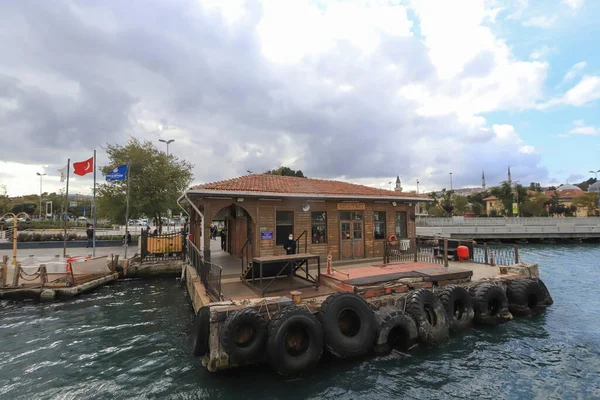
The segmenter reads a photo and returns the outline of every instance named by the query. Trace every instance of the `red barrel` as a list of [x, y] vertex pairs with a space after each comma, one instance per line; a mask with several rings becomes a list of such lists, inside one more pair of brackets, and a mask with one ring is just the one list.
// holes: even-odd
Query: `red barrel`
[[459, 260], [459, 261], [468, 260], [469, 258], [469, 251], [468, 247], [462, 245], [457, 247], [457, 252]]

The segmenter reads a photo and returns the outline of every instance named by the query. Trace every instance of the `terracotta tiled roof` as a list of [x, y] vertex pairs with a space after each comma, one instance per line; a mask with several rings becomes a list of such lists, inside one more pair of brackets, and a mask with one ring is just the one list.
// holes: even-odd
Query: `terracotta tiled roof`
[[580, 189], [570, 189], [568, 190], [549, 190], [544, 192], [545, 195], [549, 198], [550, 198], [555, 194], [553, 193], [557, 193], [559, 198], [562, 199], [568, 199], [575, 198], [584, 194], [586, 192]]
[[499, 199], [495, 196], [490, 196], [483, 199], [485, 201], [495, 201]]
[[366, 186], [337, 181], [307, 178], [303, 178], [265, 174], [251, 174], [228, 180], [204, 184], [193, 187], [191, 191], [214, 192], [249, 193], [258, 195], [263, 194], [300, 195], [315, 197], [328, 196], [326, 197], [340, 196], [349, 197], [354, 196], [358, 198], [365, 197], [400, 198], [410, 198], [430, 200], [429, 196], [411, 193], [398, 192], [374, 188]]

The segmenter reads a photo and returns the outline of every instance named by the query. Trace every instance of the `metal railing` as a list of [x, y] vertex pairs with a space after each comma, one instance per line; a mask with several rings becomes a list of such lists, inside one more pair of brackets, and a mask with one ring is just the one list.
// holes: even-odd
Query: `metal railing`
[[482, 245], [476, 243], [473, 247], [472, 261], [476, 263], [491, 265], [509, 266], [521, 262], [519, 255], [518, 248], [516, 244], [514, 246], [508, 245], [488, 245], [487, 243]]
[[142, 262], [144, 261], [173, 260], [183, 259], [185, 254], [187, 241], [186, 242], [185, 232], [181, 231], [165, 234], [153, 235], [143, 230], [140, 237], [141, 243], [140, 253]]
[[222, 284], [221, 280], [222, 274], [222, 267], [207, 261], [205, 261], [199, 249], [188, 239], [186, 244], [187, 250], [186, 255], [187, 263], [194, 268], [205, 288], [208, 296], [210, 297], [212, 301], [219, 301], [223, 300], [222, 291]]
[[441, 264], [447, 267], [449, 258], [458, 261], [457, 250], [458, 246], [464, 246], [468, 248], [469, 252], [469, 261], [475, 263], [490, 265], [509, 266], [521, 262], [517, 245], [502, 245], [478, 244], [473, 240], [426, 238], [420, 238], [401, 239], [395, 246], [385, 241], [384, 258], [384, 263], [403, 262], [423, 262], [433, 264]]
[[241, 249], [241, 273], [243, 277], [245, 270], [245, 269], [250, 263], [249, 247], [252, 243], [253, 232], [251, 232]]
[[443, 247], [441, 250], [437, 244], [431, 241], [417, 238], [412, 238], [408, 239], [403, 239], [399, 240], [398, 244], [393, 245], [385, 241], [384, 258], [384, 263], [399, 262], [423, 262], [444, 265], [444, 260], [447, 260], [447, 252], [445, 253]]
[[304, 237], [304, 253], [308, 252], [307, 251], [307, 247], [308, 241], [307, 243], [308, 238], [308, 234], [307, 230], [304, 230], [300, 236], [296, 239], [296, 253], [299, 254], [300, 254], [300, 242], [299, 242], [302, 237]]
[[523, 226], [600, 226], [600, 217], [505, 217], [475, 217], [471, 218], [431, 217], [418, 217], [415, 222], [417, 227], [443, 227], [466, 226], [477, 226], [481, 227], [492, 226], [508, 226], [512, 225]]

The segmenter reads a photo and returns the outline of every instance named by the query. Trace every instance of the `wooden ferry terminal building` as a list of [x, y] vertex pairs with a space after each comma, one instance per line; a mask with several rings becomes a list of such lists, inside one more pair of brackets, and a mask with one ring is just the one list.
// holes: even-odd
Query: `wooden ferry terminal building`
[[210, 261], [210, 228], [212, 221], [226, 221], [227, 231], [227, 252], [239, 258], [245, 244], [248, 248], [250, 257], [268, 256], [285, 254], [284, 243], [291, 232], [298, 241], [299, 251], [327, 257], [330, 253], [333, 260], [344, 260], [377, 257], [383, 256], [385, 242], [390, 235], [396, 235], [399, 239], [415, 237], [415, 207], [417, 202], [432, 201], [425, 195], [403, 192], [398, 178], [395, 191], [384, 190], [345, 182], [264, 174], [252, 174], [233, 179], [196, 186], [187, 191], [180, 199], [190, 204], [190, 231], [194, 244], [203, 252], [205, 260]]

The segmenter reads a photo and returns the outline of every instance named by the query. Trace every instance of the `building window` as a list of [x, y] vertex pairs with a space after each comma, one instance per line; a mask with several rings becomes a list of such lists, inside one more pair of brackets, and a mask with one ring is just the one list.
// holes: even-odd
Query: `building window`
[[326, 216], [326, 212], [311, 212], [311, 221], [312, 231], [311, 229], [312, 237], [312, 243], [314, 244], [327, 243], [327, 231], [326, 224], [327, 220]]
[[385, 239], [386, 229], [386, 213], [384, 212], [374, 212], [374, 239], [378, 240], [381, 239]]
[[287, 239], [289, 234], [293, 234], [294, 231], [293, 226], [293, 212], [289, 211], [276, 211], [276, 245], [284, 245]]
[[396, 225], [395, 230], [396, 236], [399, 238], [406, 238], [408, 237], [407, 228], [407, 223], [406, 212], [397, 212], [395, 221]]

